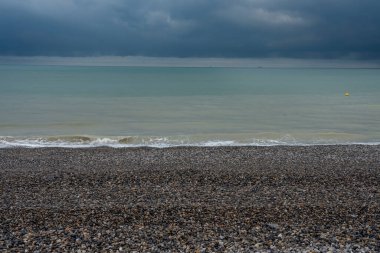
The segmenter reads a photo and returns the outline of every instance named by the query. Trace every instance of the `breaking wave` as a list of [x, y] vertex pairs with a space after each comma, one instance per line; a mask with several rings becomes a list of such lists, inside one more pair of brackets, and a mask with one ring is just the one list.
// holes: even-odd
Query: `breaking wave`
[[223, 146], [265, 146], [288, 145], [294, 146], [317, 145], [355, 144], [372, 145], [380, 145], [380, 141], [356, 141], [351, 139], [337, 138], [310, 138], [306, 139], [296, 138], [290, 135], [285, 135], [281, 137], [273, 138], [229, 138], [215, 137], [211, 138], [204, 136], [173, 136], [169, 137], [149, 136], [87, 136], [76, 135], [74, 136], [44, 136], [26, 137], [0, 136], [0, 148], [23, 147], [31, 148], [50, 147], [80, 148], [95, 147], [102, 147], [102, 146], [118, 148], [131, 147], [152, 147], [161, 148], [183, 146], [202, 146], [206, 147]]

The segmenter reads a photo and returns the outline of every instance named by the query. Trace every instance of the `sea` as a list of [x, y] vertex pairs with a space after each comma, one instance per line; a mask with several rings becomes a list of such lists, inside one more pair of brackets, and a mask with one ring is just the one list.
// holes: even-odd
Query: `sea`
[[319, 145], [350, 144], [380, 144], [380, 69], [336, 68], [256, 68], [220, 67], [138, 67], [116, 66], [45, 66], [41, 65], [3, 64], [0, 68], [0, 147], [96, 147], [101, 146], [122, 147], [223, 146]]

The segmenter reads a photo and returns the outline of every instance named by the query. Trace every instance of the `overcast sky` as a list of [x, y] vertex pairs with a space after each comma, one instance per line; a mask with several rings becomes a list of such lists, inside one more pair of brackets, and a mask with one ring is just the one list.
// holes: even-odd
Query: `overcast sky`
[[0, 56], [103, 56], [107, 55], [120, 56], [179, 57], [247, 58], [264, 57], [318, 59], [380, 59], [380, 0], [159, 0], [0, 0]]

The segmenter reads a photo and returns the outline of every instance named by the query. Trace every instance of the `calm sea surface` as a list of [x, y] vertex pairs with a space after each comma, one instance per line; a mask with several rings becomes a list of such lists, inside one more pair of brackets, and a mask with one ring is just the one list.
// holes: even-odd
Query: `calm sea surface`
[[[234, 68], [178, 68], [156, 67], [89, 67], [67, 66], [36, 66], [0, 65], [0, 147], [20, 146], [126, 146], [225, 145], [288, 145], [352, 143], [380, 143], [380, 69], [298, 69]], [[349, 92], [350, 96], [345, 96], [345, 92]]]

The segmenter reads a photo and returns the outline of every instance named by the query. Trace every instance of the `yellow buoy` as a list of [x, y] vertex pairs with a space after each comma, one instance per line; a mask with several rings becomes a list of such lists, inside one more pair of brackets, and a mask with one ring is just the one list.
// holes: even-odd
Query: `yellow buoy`
[[346, 96], [350, 96], [349, 92], [346, 91], [344, 94]]

